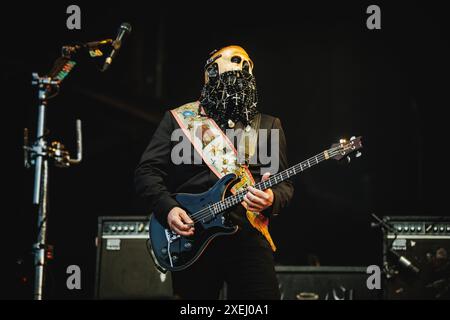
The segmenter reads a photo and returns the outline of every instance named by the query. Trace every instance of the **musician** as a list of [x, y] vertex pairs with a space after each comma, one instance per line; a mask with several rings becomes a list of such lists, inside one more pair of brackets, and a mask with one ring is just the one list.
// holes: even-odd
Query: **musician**
[[[267, 142], [271, 142], [271, 129], [278, 129], [278, 172], [288, 168], [286, 142], [281, 123], [279, 119], [259, 112], [255, 78], [253, 74], [253, 63], [246, 51], [238, 46], [228, 46], [212, 53], [205, 66], [205, 85], [198, 101], [166, 113], [144, 153], [135, 173], [135, 183], [138, 194], [145, 199], [149, 212], [153, 212], [157, 219], [179, 235], [190, 236], [196, 232], [191, 218], [180, 206], [174, 198], [175, 193], [201, 193], [210, 189], [218, 180], [217, 174], [228, 174], [227, 166], [212, 171], [212, 166], [204, 161], [200, 164], [189, 163], [174, 164], [171, 157], [177, 142], [171, 141], [172, 133], [181, 127], [188, 117], [198, 116], [213, 120], [222, 131], [229, 129], [240, 129], [246, 132], [268, 129]], [[280, 294], [274, 268], [273, 254], [275, 246], [267, 229], [258, 226], [248, 213], [253, 213], [257, 220], [268, 221], [272, 216], [280, 213], [288, 204], [293, 195], [293, 184], [288, 180], [267, 190], [262, 191], [249, 187], [243, 203], [232, 210], [229, 215], [232, 222], [240, 228], [235, 235], [215, 238], [196, 263], [182, 271], [172, 273], [174, 294], [182, 299], [217, 299], [224, 282], [227, 282], [228, 299], [280, 299]], [[268, 179], [271, 174], [261, 174], [262, 163], [258, 161], [247, 162], [249, 171], [255, 182]], [[258, 151], [257, 145], [252, 152], [247, 150], [247, 156]], [[192, 153], [198, 152], [192, 147]]]

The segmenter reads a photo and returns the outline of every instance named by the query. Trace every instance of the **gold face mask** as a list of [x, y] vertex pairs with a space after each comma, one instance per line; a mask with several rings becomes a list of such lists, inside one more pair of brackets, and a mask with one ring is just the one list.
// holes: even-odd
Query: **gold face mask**
[[205, 68], [205, 84], [201, 95], [200, 102], [207, 114], [212, 118], [223, 128], [233, 128], [240, 121], [247, 129], [252, 123], [252, 121], [258, 113], [257, 108], [258, 103], [255, 79], [253, 75], [253, 63], [244, 49], [238, 46], [229, 46], [217, 51], [213, 52], [207, 62]]
[[246, 51], [242, 47], [238, 46], [232, 45], [213, 52], [207, 62], [205, 68], [205, 84], [208, 83], [211, 78], [214, 78], [226, 72], [233, 71], [246, 71], [252, 75], [253, 75], [253, 63]]

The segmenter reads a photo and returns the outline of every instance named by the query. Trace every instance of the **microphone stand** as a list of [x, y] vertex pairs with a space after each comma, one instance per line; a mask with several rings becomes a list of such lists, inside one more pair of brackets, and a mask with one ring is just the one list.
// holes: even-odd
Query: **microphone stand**
[[[34, 300], [41, 300], [44, 298], [43, 294], [47, 261], [53, 257], [53, 247], [47, 244], [48, 197], [49, 161], [52, 161], [55, 166], [65, 168], [78, 164], [82, 161], [82, 131], [81, 120], [76, 120], [77, 148], [77, 158], [71, 158], [69, 153], [61, 142], [55, 141], [48, 144], [46, 133], [46, 112], [48, 101], [59, 94], [60, 86], [63, 81], [76, 65], [76, 62], [71, 60], [72, 55], [76, 54], [82, 50], [87, 50], [93, 59], [104, 54], [98, 49], [103, 46], [115, 45], [113, 39], [105, 39], [105, 40], [90, 42], [82, 44], [68, 45], [62, 47], [62, 56], [57, 59], [53, 68], [47, 76], [41, 77], [36, 73], [32, 74], [33, 79], [32, 84], [38, 87], [38, 99], [39, 101], [36, 140], [32, 146], [29, 145], [28, 129], [24, 128], [24, 164], [26, 168], [30, 168], [34, 165], [35, 173], [34, 177], [33, 200], [33, 204], [37, 206], [38, 220], [37, 226], [38, 228], [37, 242], [33, 245], [35, 274], [34, 291]], [[127, 24], [123, 28], [127, 27], [132, 28]]]
[[[397, 237], [397, 233], [394, 227], [389, 224], [383, 219], [379, 218], [375, 213], [370, 215], [378, 222], [372, 222], [371, 225], [372, 228], [381, 228], [382, 233], [383, 235], [383, 239], [387, 239], [383, 243], [382, 255], [383, 259], [383, 272], [388, 280], [389, 279], [392, 278], [396, 272], [396, 271], [392, 269], [389, 265], [388, 258], [388, 254], [391, 253], [397, 254], [392, 250], [392, 246], [395, 241]], [[394, 234], [394, 238], [389, 246], [387, 238], [388, 240], [387, 234], [390, 232]]]
[[47, 76], [41, 77], [36, 73], [32, 74], [33, 79], [32, 84], [38, 87], [38, 101], [39, 99], [36, 140], [31, 147], [28, 142], [28, 129], [24, 129], [24, 164], [26, 168], [30, 168], [34, 165], [34, 173], [33, 203], [37, 208], [37, 225], [38, 229], [36, 242], [33, 246], [35, 275], [34, 288], [34, 300], [42, 300], [45, 280], [47, 261], [53, 257], [52, 246], [48, 245], [47, 240], [48, 198], [49, 160], [58, 167], [65, 168], [78, 164], [82, 161], [82, 131], [81, 120], [77, 120], [76, 124], [77, 142], [77, 157], [72, 159], [62, 143], [55, 141], [48, 145], [46, 131], [46, 112], [49, 100], [56, 96], [59, 92], [60, 86], [65, 77], [71, 72], [76, 63], [70, 60], [70, 56], [64, 46], [62, 56], [56, 60], [55, 65], [51, 72]]

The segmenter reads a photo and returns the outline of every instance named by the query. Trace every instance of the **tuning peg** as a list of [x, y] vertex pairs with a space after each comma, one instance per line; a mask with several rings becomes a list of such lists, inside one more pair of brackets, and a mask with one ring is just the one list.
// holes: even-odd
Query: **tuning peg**
[[345, 158], [347, 159], [347, 163], [350, 163], [351, 162], [351, 158], [352, 157], [348, 156]]
[[352, 141], [356, 140], [356, 137], [354, 136], [352, 137], [351, 137], [350, 141]]
[[358, 151], [355, 156], [357, 157], [355, 158], [358, 158], [362, 156], [362, 153], [359, 151]]

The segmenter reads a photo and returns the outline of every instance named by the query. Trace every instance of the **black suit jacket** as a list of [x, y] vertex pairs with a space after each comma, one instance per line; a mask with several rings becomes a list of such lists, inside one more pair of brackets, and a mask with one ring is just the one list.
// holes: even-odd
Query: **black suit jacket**
[[[135, 184], [138, 195], [145, 199], [149, 212], [153, 212], [162, 223], [167, 223], [167, 216], [172, 208], [179, 206], [173, 195], [177, 193], [201, 193], [206, 191], [214, 185], [218, 180], [217, 176], [213, 173], [205, 163], [199, 165], [191, 164], [174, 165], [171, 160], [172, 148], [179, 142], [171, 142], [172, 131], [180, 127], [170, 112], [166, 112], [161, 122], [143, 155], [141, 160], [135, 172]], [[279, 172], [288, 167], [286, 139], [279, 119], [268, 115], [261, 115], [260, 129], [272, 129], [279, 129]], [[264, 212], [265, 215], [278, 214], [287, 206], [293, 195], [293, 184], [288, 180], [272, 188], [274, 195], [274, 203], [272, 207]], [[242, 206], [238, 206], [233, 211], [231, 215], [233, 222], [240, 226], [242, 230], [246, 230], [251, 233], [255, 231], [246, 218], [245, 210]], [[249, 167], [256, 182], [260, 181], [262, 176], [260, 171], [262, 165], [258, 159], [258, 164]], [[192, 146], [191, 153], [193, 159], [195, 151]], [[270, 130], [269, 130], [268, 140], [270, 143]]]

